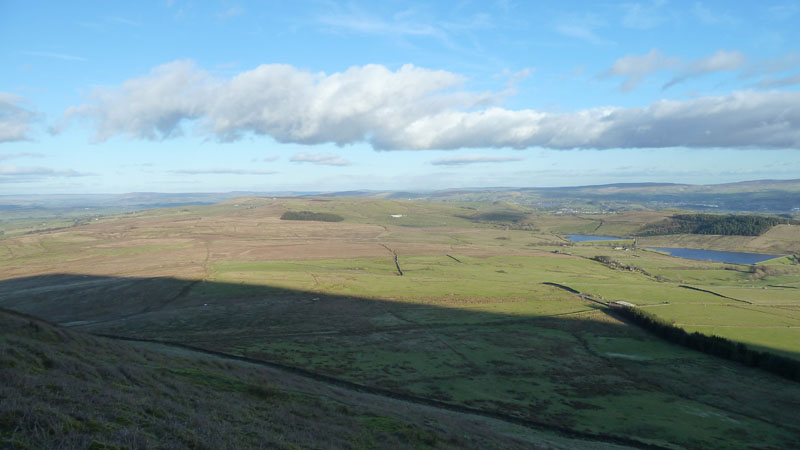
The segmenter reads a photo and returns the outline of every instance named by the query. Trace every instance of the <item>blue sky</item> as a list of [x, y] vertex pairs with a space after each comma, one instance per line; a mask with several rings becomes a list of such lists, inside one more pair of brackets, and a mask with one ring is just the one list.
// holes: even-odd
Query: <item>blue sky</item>
[[189, 192], [381, 189], [410, 190], [489, 186], [557, 186], [646, 181], [706, 184], [759, 179], [800, 179], [800, 2], [658, 1], [602, 2], [445, 1], [432, 3], [295, 1], [275, 2], [162, 0], [153, 2], [0, 2], [0, 194], [55, 193]]

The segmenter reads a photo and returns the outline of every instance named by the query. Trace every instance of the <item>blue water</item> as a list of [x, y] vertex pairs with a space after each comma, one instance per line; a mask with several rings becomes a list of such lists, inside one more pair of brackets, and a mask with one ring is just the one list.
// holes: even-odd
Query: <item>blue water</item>
[[568, 239], [573, 242], [598, 241], [610, 241], [629, 240], [626, 238], [617, 237], [601, 236], [587, 235], [575, 234], [566, 234]]
[[776, 258], [783, 255], [764, 254], [737, 252], [718, 251], [682, 248], [669, 248], [651, 247], [652, 249], [668, 253], [672, 256], [691, 259], [738, 264], [754, 264]]

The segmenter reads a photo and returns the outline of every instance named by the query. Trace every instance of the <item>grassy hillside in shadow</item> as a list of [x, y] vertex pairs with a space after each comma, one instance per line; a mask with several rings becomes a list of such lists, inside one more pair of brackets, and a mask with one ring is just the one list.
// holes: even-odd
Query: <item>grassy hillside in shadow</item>
[[80, 333], [25, 315], [0, 309], [0, 447], [12, 449], [118, 449], [173, 448], [218, 449], [265, 448], [521, 448], [618, 448], [617, 446], [571, 439], [474, 415], [467, 415], [358, 392], [251, 364], [165, 347], [135, 345]]
[[85, 331], [174, 342], [200, 348], [295, 367], [350, 382], [512, 417], [536, 425], [662, 446], [744, 448], [754, 446], [793, 447], [800, 437], [800, 420], [794, 413], [800, 405], [800, 386], [768, 374], [672, 345], [609, 317], [594, 304], [566, 293], [555, 293], [545, 301], [562, 304], [556, 313], [544, 308], [537, 316], [516, 305], [538, 300], [501, 301], [502, 308], [492, 308], [492, 299], [454, 299], [452, 303], [413, 303], [320, 293], [267, 286], [160, 278], [123, 278], [76, 275], [49, 275], [0, 281], [0, 306], [31, 314]]

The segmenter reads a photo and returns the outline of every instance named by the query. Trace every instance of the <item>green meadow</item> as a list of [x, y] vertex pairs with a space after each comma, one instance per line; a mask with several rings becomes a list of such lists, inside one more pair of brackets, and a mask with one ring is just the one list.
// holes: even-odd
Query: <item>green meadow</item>
[[[300, 369], [354, 383], [485, 412], [542, 427], [661, 447], [791, 447], [800, 433], [800, 422], [795, 418], [800, 385], [765, 372], [675, 345], [615, 317], [606, 305], [620, 301], [636, 305], [689, 331], [721, 336], [762, 350], [800, 359], [800, 265], [788, 257], [750, 266], [679, 259], [651, 251], [640, 241], [570, 243], [562, 235], [568, 232], [598, 232], [625, 237], [645, 223], [662, 219], [664, 213], [638, 212], [587, 217], [554, 215], [507, 204], [435, 202], [379, 199], [251, 199], [238, 199], [208, 207], [173, 208], [106, 218], [90, 226], [2, 240], [0, 265], [18, 271], [0, 283], [0, 306], [59, 322], [77, 331], [170, 342]], [[336, 214], [345, 220], [336, 223], [279, 220], [286, 210]], [[765, 246], [772, 249], [782, 238], [790, 249], [795, 235], [785, 229]], [[705, 241], [711, 249], [720, 237], [710, 236]]]

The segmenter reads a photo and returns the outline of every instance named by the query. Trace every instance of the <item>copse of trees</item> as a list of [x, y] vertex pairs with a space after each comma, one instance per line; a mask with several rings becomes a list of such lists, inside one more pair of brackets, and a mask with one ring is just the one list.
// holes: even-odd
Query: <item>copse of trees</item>
[[617, 306], [613, 308], [613, 312], [621, 317], [642, 327], [654, 334], [671, 342], [712, 355], [761, 369], [791, 380], [800, 382], [800, 361], [771, 353], [753, 350], [744, 344], [735, 342], [719, 336], [709, 336], [696, 332], [690, 333], [683, 329], [676, 326], [664, 319], [635, 307]]
[[286, 211], [279, 219], [284, 220], [316, 221], [329, 222], [339, 222], [344, 220], [344, 217], [331, 213], [320, 213], [308, 211]]
[[504, 223], [508, 222], [513, 223], [518, 223], [523, 221], [528, 218], [528, 214], [518, 211], [492, 211], [480, 213], [472, 216], [457, 216], [475, 221], [490, 222], [497, 222]]
[[644, 226], [638, 234], [642, 236], [647, 236], [671, 234], [691, 234], [759, 236], [778, 224], [792, 223], [790, 220], [778, 217], [771, 217], [752, 215], [724, 215], [702, 214], [679, 214], [659, 222]]

